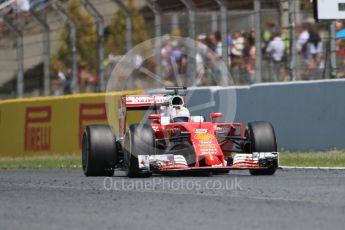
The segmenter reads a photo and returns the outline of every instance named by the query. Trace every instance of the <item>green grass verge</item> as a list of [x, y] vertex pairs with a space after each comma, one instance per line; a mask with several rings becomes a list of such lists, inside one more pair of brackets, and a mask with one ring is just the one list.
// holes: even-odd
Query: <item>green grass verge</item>
[[280, 165], [283, 166], [289, 166], [312, 167], [345, 167], [345, 151], [341, 151], [335, 150], [336, 151], [320, 152], [280, 152]]
[[81, 168], [81, 155], [64, 155], [60, 156], [54, 155], [51, 156], [47, 155], [42, 156], [37, 156], [19, 157], [11, 158], [7, 157], [3, 158], [0, 158], [0, 169], [4, 170], [7, 169], [11, 170], [12, 169], [70, 169]]
[[[13, 169], [81, 169], [81, 155], [74, 155], [64, 155], [60, 156], [54, 155], [33, 156], [9, 158], [9, 157], [0, 158], [0, 170]], [[343, 151], [313, 152], [288, 152], [284, 151], [280, 152], [280, 165], [283, 166], [318, 167], [345, 167], [345, 150]]]

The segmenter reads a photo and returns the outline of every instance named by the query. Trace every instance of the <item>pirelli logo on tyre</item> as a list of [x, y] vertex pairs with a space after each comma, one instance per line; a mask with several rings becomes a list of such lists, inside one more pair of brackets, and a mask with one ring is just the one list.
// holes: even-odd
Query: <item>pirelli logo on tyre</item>
[[26, 152], [30, 152], [49, 151], [51, 150], [51, 132], [52, 132], [51, 128], [52, 110], [51, 106], [41, 106], [37, 107], [26, 107], [25, 118], [25, 146], [24, 148]]

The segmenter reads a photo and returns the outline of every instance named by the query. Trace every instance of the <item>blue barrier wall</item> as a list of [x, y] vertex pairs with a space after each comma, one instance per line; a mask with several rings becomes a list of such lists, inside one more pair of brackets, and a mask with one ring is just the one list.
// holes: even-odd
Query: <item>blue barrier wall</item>
[[319, 151], [333, 149], [345, 149], [345, 80], [328, 80], [326, 81], [311, 81], [305, 82], [283, 83], [261, 84], [249, 87], [234, 87], [224, 88], [220, 87], [206, 88], [191, 88], [188, 93], [189, 100], [188, 104], [192, 109], [192, 114], [197, 115], [203, 115], [208, 118], [211, 111], [219, 111], [225, 114], [225, 121], [233, 121], [247, 123], [250, 121], [258, 121], [263, 120], [270, 121], [274, 126], [278, 140], [279, 148], [290, 150], [310, 150]]

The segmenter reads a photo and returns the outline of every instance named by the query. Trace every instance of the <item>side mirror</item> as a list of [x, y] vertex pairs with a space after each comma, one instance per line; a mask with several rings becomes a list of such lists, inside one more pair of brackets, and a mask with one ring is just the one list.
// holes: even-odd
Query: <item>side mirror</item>
[[148, 119], [153, 120], [160, 120], [161, 118], [161, 114], [150, 114], [149, 116], [148, 114]]
[[223, 118], [224, 116], [224, 114], [222, 113], [211, 113], [210, 116], [212, 120], [219, 118]]

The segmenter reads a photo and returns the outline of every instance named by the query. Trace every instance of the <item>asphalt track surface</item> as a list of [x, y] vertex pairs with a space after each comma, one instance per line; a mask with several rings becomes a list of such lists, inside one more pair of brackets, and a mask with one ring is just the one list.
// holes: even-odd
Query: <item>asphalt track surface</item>
[[145, 179], [127, 179], [118, 171], [114, 177], [105, 179], [103, 177], [89, 178], [84, 177], [80, 170], [34, 170], [0, 171], [0, 229], [110, 229], [114, 230], [123, 229], [240, 229], [345, 229], [345, 170], [298, 170], [280, 170], [273, 176], [259, 177], [249, 176], [248, 172], [233, 172], [229, 175], [222, 175], [199, 177], [168, 177], [156, 176]]

